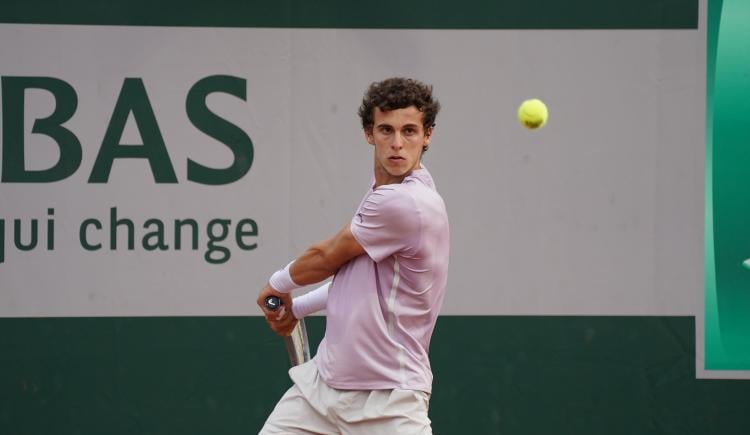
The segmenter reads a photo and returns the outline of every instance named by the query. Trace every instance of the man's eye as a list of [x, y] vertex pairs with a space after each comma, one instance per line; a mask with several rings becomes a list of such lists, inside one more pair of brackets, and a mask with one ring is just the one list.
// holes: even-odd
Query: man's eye
[[405, 134], [410, 135], [412, 135], [416, 134], [416, 129], [412, 128], [409, 128], [405, 129]]

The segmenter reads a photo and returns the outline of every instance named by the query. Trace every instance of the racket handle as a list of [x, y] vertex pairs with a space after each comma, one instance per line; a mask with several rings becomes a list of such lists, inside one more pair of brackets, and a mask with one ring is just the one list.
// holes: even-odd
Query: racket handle
[[[286, 346], [291, 366], [295, 366], [310, 360], [310, 352], [308, 339], [304, 319], [300, 319], [292, 332], [291, 336], [284, 337], [284, 341]], [[265, 308], [269, 311], [274, 312], [278, 311], [283, 305], [281, 299], [276, 296], [268, 296], [264, 301]]]
[[268, 311], [274, 312], [278, 310], [283, 304], [283, 303], [279, 297], [275, 296], [269, 296], [265, 299], [264, 303], [265, 307]]

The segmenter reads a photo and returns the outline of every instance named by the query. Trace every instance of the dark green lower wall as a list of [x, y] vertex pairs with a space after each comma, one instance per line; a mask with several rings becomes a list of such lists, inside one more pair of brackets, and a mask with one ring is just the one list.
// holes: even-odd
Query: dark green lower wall
[[[432, 356], [435, 381], [430, 413], [436, 434], [692, 434], [750, 434], [750, 381], [696, 380], [694, 366], [694, 318], [681, 317], [450, 317], [440, 317], [433, 341]], [[188, 318], [74, 318], [0, 319], [0, 435], [52, 434], [255, 434], [278, 399], [291, 383], [286, 375], [286, 356], [282, 341], [267, 330], [261, 318], [192, 317]], [[323, 334], [324, 319], [312, 318], [307, 320], [311, 341], [317, 344]]]

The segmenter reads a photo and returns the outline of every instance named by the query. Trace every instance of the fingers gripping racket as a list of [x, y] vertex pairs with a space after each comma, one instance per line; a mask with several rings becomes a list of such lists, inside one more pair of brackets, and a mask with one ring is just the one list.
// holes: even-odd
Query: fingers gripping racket
[[[310, 360], [310, 352], [308, 339], [304, 319], [298, 319], [298, 322], [290, 335], [283, 338], [285, 342], [291, 366], [295, 366]], [[283, 304], [281, 300], [275, 296], [268, 296], [263, 303], [268, 311], [275, 312], [279, 310]]]

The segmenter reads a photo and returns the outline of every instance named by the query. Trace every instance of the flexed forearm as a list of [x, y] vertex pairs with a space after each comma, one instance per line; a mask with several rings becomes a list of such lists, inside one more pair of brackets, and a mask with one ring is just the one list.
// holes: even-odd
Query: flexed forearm
[[351, 234], [348, 226], [339, 232], [336, 236], [313, 245], [291, 264], [290, 272], [292, 279], [301, 286], [317, 283], [326, 279], [335, 274], [338, 269], [352, 258], [365, 252]]
[[277, 272], [271, 277], [270, 284], [275, 290], [286, 293], [291, 292], [294, 288], [321, 282], [336, 273], [340, 267], [353, 258], [366, 253], [351, 232], [350, 225], [346, 226], [334, 236], [311, 246], [300, 256], [285, 268]]

